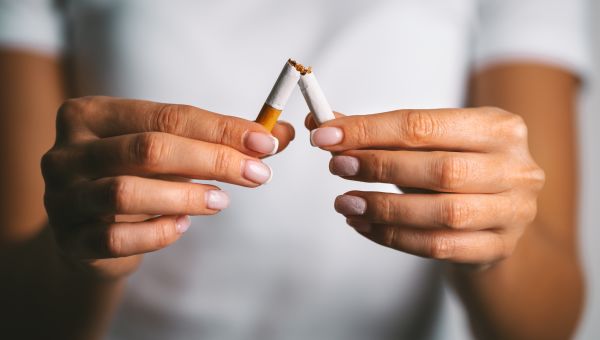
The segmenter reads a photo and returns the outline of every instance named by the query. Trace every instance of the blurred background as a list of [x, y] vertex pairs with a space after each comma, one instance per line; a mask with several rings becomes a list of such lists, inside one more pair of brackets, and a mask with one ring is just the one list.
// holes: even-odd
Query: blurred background
[[[600, 1], [590, 1], [592, 8], [590, 15], [594, 16], [589, 32], [591, 47], [593, 66], [589, 71], [584, 91], [581, 97], [579, 120], [581, 190], [580, 219], [580, 229], [581, 251], [587, 277], [587, 292], [585, 312], [575, 339], [600, 339], [600, 283], [600, 224], [600, 179], [598, 175], [600, 171], [600, 130], [600, 56], [600, 22], [596, 19], [600, 18]], [[439, 339], [468, 339], [470, 336], [464, 312], [458, 300], [448, 288], [445, 292], [443, 313], [445, 322], [439, 330]]]
[[581, 210], [581, 240], [584, 263], [586, 267], [588, 286], [586, 312], [578, 334], [578, 339], [598, 339], [600, 335], [600, 280], [600, 248], [598, 244], [600, 240], [600, 231], [599, 227], [600, 215], [600, 152], [598, 148], [600, 144], [600, 94], [600, 43], [600, 24], [597, 20], [600, 16], [600, 2], [593, 1], [592, 37], [594, 67], [590, 76], [590, 84], [582, 99], [580, 117], [581, 169], [582, 176], [581, 195], [582, 199]]

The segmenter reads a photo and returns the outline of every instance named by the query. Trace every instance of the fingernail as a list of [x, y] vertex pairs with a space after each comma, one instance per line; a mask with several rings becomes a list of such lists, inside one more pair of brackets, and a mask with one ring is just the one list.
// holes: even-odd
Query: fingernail
[[335, 175], [342, 176], [353, 176], [358, 174], [359, 168], [359, 161], [356, 157], [348, 156], [334, 156], [331, 160], [329, 166], [331, 173]]
[[271, 180], [272, 176], [272, 172], [271, 168], [267, 165], [259, 161], [253, 160], [246, 160], [245, 163], [243, 173], [243, 177], [255, 183], [260, 184], [266, 184]]
[[187, 231], [191, 224], [191, 220], [189, 216], [185, 215], [177, 218], [176, 223], [176, 229], [179, 234], [182, 234]]
[[336, 145], [340, 143], [343, 139], [343, 132], [340, 128], [334, 127], [326, 127], [322, 128], [318, 128], [311, 131], [310, 138], [311, 145], [319, 147]]
[[339, 213], [345, 215], [362, 215], [365, 213], [367, 205], [366, 200], [360, 197], [348, 195], [341, 195], [336, 198], [334, 205], [335, 210]]
[[370, 232], [372, 228], [372, 224], [366, 221], [354, 220], [347, 220], [347, 224], [354, 228], [357, 231], [361, 233], [368, 233]]
[[279, 145], [278, 139], [273, 136], [264, 133], [256, 132], [248, 132], [244, 139], [244, 143], [247, 148], [256, 152], [264, 154], [272, 155], [276, 153], [278, 149]]
[[220, 190], [210, 190], [205, 193], [206, 197], [206, 204], [209, 209], [217, 210], [221, 210], [227, 208], [230, 202], [228, 194], [224, 191]]

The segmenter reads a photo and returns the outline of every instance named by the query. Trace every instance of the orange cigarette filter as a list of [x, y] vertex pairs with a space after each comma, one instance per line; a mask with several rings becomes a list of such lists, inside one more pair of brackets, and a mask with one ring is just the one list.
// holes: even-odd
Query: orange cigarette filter
[[299, 80], [301, 75], [310, 72], [310, 68], [307, 68], [293, 60], [289, 59], [285, 65], [273, 87], [258, 116], [255, 121], [264, 126], [269, 132], [273, 129], [293, 90], [296, 86]]
[[266, 102], [261, 109], [257, 118], [256, 117], [256, 122], [264, 126], [268, 131], [272, 131], [272, 130], [276, 123], [282, 111], [274, 108], [268, 104]]

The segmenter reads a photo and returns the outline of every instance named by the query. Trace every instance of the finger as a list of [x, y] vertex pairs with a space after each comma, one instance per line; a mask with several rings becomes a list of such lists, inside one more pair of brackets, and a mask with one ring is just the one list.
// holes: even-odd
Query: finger
[[101, 224], [80, 229], [71, 235], [65, 236], [61, 239], [61, 246], [73, 255], [83, 259], [91, 259], [123, 257], [155, 251], [164, 248], [173, 243], [187, 230], [191, 223], [188, 216], [161, 216], [141, 222], [130, 222], [112, 223], [107, 225]]
[[361, 232], [362, 235], [381, 245], [421, 257], [467, 264], [484, 264], [491, 263], [507, 257], [514, 250], [514, 241], [490, 231], [478, 231], [458, 233], [449, 231], [437, 230], [423, 230], [384, 225], [373, 225], [370, 230]]
[[491, 229], [501, 232], [508, 226], [515, 228], [525, 221], [531, 221], [535, 217], [536, 211], [535, 206], [516, 202], [512, 196], [504, 195], [469, 194], [395, 194], [389, 193], [352, 191], [336, 198], [334, 207], [336, 211], [352, 219], [365, 221], [370, 223], [387, 224], [420, 229], [469, 231]]
[[274, 127], [271, 132], [275, 138], [279, 141], [278, 146], [277, 153], [283, 151], [295, 137], [295, 130], [292, 125], [288, 122], [284, 121], [278, 121]]
[[514, 171], [507, 170], [507, 164], [512, 164], [504, 159], [491, 157], [486, 154], [459, 152], [451, 152], [437, 151], [433, 152], [411, 151], [363, 150], [351, 150], [331, 158], [329, 165], [330, 171], [334, 174], [352, 180], [367, 182], [376, 182], [391, 183], [403, 187], [426, 189], [442, 192], [475, 193], [499, 193], [510, 189]]
[[118, 176], [120, 177], [103, 178], [93, 181], [86, 181], [78, 184], [69, 189], [61, 204], [77, 212], [77, 216], [80, 220], [96, 216], [103, 216], [121, 214], [130, 215], [134, 214], [157, 215], [212, 215], [227, 207], [229, 203], [229, 195], [215, 186], [195, 183], [174, 182], [130, 176]]
[[[315, 119], [313, 113], [309, 113], [306, 117], [304, 122], [305, 126], [308, 130], [313, 130], [317, 128], [318, 126], [318, 124]], [[335, 118], [344, 117], [344, 115], [340, 113], [336, 112], [334, 112]]]
[[326, 150], [336, 152], [353, 149], [379, 148], [402, 149], [416, 149], [483, 152], [497, 149], [517, 143], [526, 143], [526, 126], [520, 117], [495, 108], [477, 108], [473, 109], [404, 110], [368, 115], [347, 116], [324, 123], [320, 128], [311, 132], [311, 143]]
[[154, 102], [106, 97], [88, 97], [69, 100], [64, 103], [59, 110], [58, 125], [59, 134], [66, 135], [77, 135], [84, 139], [89, 139], [95, 137], [105, 138], [114, 136], [147, 132], [163, 132], [211, 143], [227, 145], [241, 152], [254, 156], [272, 154], [277, 148], [277, 140], [260, 124], [240, 118], [215, 113], [187, 105], [158, 103]]
[[268, 182], [271, 176], [271, 169], [258, 159], [250, 157], [232, 148], [223, 145], [204, 142], [168, 134], [155, 132], [120, 136], [101, 139], [78, 145], [58, 154], [53, 161], [57, 165], [49, 167], [54, 168], [63, 176], [78, 174], [91, 179], [124, 175], [132, 175], [148, 177], [159, 175], [173, 175], [196, 179], [215, 180], [240, 185], [252, 187]]

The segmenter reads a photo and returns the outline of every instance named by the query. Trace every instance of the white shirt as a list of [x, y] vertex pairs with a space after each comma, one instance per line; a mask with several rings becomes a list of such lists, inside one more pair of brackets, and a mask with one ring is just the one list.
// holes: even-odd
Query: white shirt
[[[290, 57], [312, 65], [333, 108], [346, 114], [364, 114], [403, 108], [462, 107], [468, 75], [475, 68], [510, 60], [532, 60], [554, 64], [581, 74], [586, 67], [584, 0], [442, 0], [298, 1], [70, 0], [59, 6], [48, 0], [0, 0], [0, 45], [31, 49], [44, 53], [69, 53], [74, 59], [76, 83], [81, 95], [98, 94], [191, 104], [208, 110], [254, 119], [286, 59]], [[121, 306], [109, 333], [111, 339], [415, 339], [431, 337], [437, 323], [441, 280], [435, 263], [376, 245], [345, 226], [344, 218], [332, 209], [335, 196], [350, 190], [398, 191], [390, 185], [347, 182], [328, 173], [329, 154], [311, 147], [302, 123], [308, 110], [297, 91], [281, 117], [296, 126], [297, 138], [285, 152], [266, 161], [274, 170], [273, 182], [254, 190], [219, 184], [231, 194], [232, 205], [217, 216], [193, 218], [193, 225], [180, 241], [166, 249], [146, 255], [141, 268], [131, 278]]]

